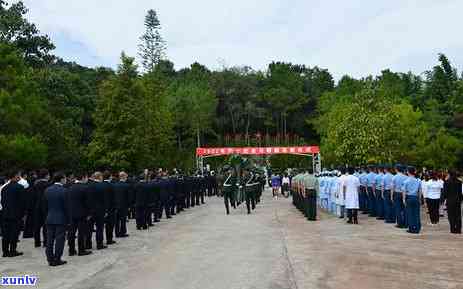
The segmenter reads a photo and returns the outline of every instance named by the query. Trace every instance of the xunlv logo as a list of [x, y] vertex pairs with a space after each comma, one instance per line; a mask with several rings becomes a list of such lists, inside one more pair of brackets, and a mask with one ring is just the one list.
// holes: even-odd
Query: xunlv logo
[[35, 276], [23, 275], [25, 276], [17, 276], [1, 277], [0, 282], [0, 286], [36, 286], [37, 284], [38, 278]]

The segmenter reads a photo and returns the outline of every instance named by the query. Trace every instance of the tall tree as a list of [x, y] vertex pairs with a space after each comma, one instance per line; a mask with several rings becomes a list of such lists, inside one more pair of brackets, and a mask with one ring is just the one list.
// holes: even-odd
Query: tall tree
[[165, 57], [166, 45], [160, 33], [161, 25], [155, 10], [151, 9], [148, 12], [145, 18], [145, 32], [140, 38], [141, 42], [139, 45], [139, 55], [141, 59], [144, 70], [148, 72], [153, 71], [156, 65], [158, 65]]
[[322, 148], [325, 160], [329, 163], [340, 164], [364, 164], [371, 162], [416, 161], [417, 157], [414, 153], [419, 150], [424, 138], [423, 123], [421, 119], [421, 112], [415, 111], [411, 105], [399, 101], [395, 101], [393, 97], [385, 97], [381, 89], [375, 88], [369, 80], [360, 92], [350, 95], [337, 96], [330, 93], [325, 96], [329, 101], [322, 100], [321, 104], [327, 106], [321, 109], [326, 112], [320, 117], [319, 128], [322, 139]]
[[15, 46], [23, 55], [27, 63], [32, 65], [35, 67], [46, 65], [51, 63], [54, 57], [49, 53], [55, 48], [54, 44], [50, 41], [49, 37], [45, 35], [40, 35], [38, 30], [35, 24], [29, 22], [25, 17], [27, 13], [27, 9], [22, 1], [9, 5], [5, 0], [0, 0], [0, 41], [9, 43]]
[[145, 74], [142, 79], [142, 85], [144, 89], [144, 96], [142, 101], [143, 109], [143, 115], [139, 116], [143, 119], [143, 126], [141, 129], [144, 133], [139, 137], [144, 139], [146, 155], [146, 166], [155, 164], [162, 167], [167, 167], [172, 165], [172, 146], [175, 133], [173, 130], [174, 124], [174, 119], [169, 104], [167, 93], [167, 87], [168, 83], [166, 79], [166, 71], [162, 70], [154, 73]]
[[89, 146], [89, 157], [96, 166], [107, 166], [120, 169], [140, 169], [146, 152], [146, 147], [142, 139], [144, 123], [143, 113], [144, 109], [143, 104], [143, 88], [138, 80], [138, 76], [137, 67], [134, 63], [134, 58], [128, 57], [122, 52], [121, 61], [116, 76], [111, 78], [103, 84], [98, 97], [95, 118], [96, 127], [92, 141]]
[[39, 124], [46, 123], [50, 119], [50, 115], [46, 110], [46, 104], [40, 97], [31, 76], [32, 72], [30, 68], [26, 66], [24, 60], [16, 49], [10, 45], [6, 44], [0, 42], [0, 157], [0, 170], [6, 168], [15, 168], [19, 169], [32, 168], [37, 168], [46, 164], [47, 156], [47, 147], [44, 142], [46, 135], [40, 135], [38, 131]]
[[290, 63], [273, 62], [269, 66], [267, 74], [264, 80], [263, 88], [261, 94], [261, 99], [268, 104], [267, 110], [268, 114], [266, 124], [270, 126], [275, 124], [277, 134], [285, 136], [288, 132], [287, 121], [290, 113], [299, 109], [307, 102], [308, 98], [303, 92], [304, 83], [300, 71], [299, 67], [293, 65]]

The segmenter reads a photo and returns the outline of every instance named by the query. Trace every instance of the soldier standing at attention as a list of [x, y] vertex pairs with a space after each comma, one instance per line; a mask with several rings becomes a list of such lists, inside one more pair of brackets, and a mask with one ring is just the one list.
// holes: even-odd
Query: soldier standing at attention
[[305, 177], [303, 181], [304, 192], [306, 197], [307, 209], [307, 219], [310, 221], [316, 221], [317, 217], [317, 213], [316, 209], [317, 205], [317, 196], [319, 187], [318, 180], [314, 175], [312, 169], [308, 169], [306, 172]]

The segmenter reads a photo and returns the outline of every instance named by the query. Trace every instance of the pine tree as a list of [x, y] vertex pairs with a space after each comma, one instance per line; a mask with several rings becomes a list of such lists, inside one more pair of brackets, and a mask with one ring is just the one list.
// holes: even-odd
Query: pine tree
[[161, 27], [157, 14], [155, 10], [151, 9], [148, 12], [145, 18], [145, 33], [140, 37], [141, 43], [139, 46], [139, 54], [144, 70], [148, 72], [152, 72], [157, 64], [165, 58], [165, 54], [166, 46], [165, 42], [160, 33]]

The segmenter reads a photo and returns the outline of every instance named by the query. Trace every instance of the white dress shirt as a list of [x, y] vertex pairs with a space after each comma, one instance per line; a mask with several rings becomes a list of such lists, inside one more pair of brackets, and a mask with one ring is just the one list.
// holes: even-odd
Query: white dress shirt
[[24, 189], [28, 189], [29, 187], [29, 183], [25, 179], [21, 177], [19, 181], [18, 180], [18, 184], [22, 185], [24, 188]]
[[443, 183], [437, 180], [429, 180], [426, 185], [427, 189], [426, 188], [427, 193], [426, 197], [430, 199], [440, 199], [441, 195], [441, 191], [443, 188]]

